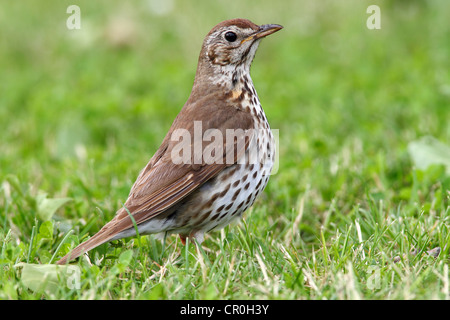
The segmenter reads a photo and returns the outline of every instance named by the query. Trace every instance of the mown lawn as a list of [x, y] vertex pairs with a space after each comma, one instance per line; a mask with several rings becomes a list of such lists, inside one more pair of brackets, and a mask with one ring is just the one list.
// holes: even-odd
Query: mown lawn
[[[449, 1], [375, 1], [381, 10], [381, 30], [368, 30], [366, 8], [374, 2], [365, 0], [313, 1], [254, 2], [170, 1], [121, 2], [81, 0], [76, 3], [81, 9], [81, 30], [68, 30], [66, 26], [68, 1], [19, 3], [15, 1], [4, 2], [0, 15], [0, 121], [2, 132], [0, 147], [0, 299], [449, 299], [450, 185], [450, 35]], [[151, 235], [104, 244], [90, 253], [90, 260], [80, 259], [53, 285], [45, 284], [35, 265], [50, 269], [53, 263], [77, 244], [100, 229], [122, 205], [138, 173], [153, 154], [190, 93], [201, 43], [208, 30], [220, 21], [239, 16], [259, 24], [278, 23], [285, 28], [262, 42], [252, 68], [252, 78], [272, 128], [279, 130], [279, 166], [264, 193], [239, 224], [208, 235], [200, 248], [192, 243], [184, 247], [175, 236], [168, 237], [165, 246]], [[41, 285], [29, 284], [35, 275]]]

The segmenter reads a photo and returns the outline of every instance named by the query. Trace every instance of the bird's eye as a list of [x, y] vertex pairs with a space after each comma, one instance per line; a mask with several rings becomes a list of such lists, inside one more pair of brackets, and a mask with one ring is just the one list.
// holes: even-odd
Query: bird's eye
[[227, 41], [230, 42], [234, 42], [237, 38], [237, 37], [236, 33], [229, 31], [227, 32], [226, 32], [224, 36]]

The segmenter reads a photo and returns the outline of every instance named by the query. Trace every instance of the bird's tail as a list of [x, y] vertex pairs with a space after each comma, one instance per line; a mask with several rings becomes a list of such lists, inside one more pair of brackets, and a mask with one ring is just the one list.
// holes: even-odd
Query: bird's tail
[[90, 238], [76, 247], [70, 252], [58, 261], [55, 263], [59, 265], [63, 265], [87, 252], [96, 247], [104, 243], [109, 241], [113, 238], [115, 234], [111, 231], [111, 227], [115, 220], [112, 220], [103, 227], [100, 231]]

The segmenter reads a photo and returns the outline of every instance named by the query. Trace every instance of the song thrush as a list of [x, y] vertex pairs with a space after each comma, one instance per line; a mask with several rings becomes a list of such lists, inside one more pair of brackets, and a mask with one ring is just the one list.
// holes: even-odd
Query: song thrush
[[246, 19], [231, 19], [218, 24], [205, 37], [199, 58], [197, 70], [191, 94], [186, 103], [179, 113], [159, 148], [139, 175], [123, 208], [119, 209], [114, 218], [92, 237], [79, 245], [56, 263], [63, 264], [108, 241], [136, 235], [135, 225], [140, 234], [179, 234], [183, 243], [188, 236], [202, 243], [204, 232], [222, 228], [238, 217], [251, 206], [267, 184], [273, 165], [275, 150], [273, 136], [250, 76], [250, 66], [260, 41], [264, 37], [282, 29], [281, 25], [271, 24], [259, 26]]

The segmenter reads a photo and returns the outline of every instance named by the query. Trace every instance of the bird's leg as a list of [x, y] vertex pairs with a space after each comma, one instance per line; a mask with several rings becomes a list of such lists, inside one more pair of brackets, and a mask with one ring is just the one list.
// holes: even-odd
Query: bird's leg
[[161, 257], [160, 256], [161, 260], [163, 256], [165, 251], [166, 239], [168, 234], [167, 230], [165, 233], [164, 231], [164, 234], [162, 246]]
[[193, 240], [198, 240], [196, 241], [200, 244], [202, 243], [204, 239], [204, 235], [203, 231], [194, 230], [193, 232], [192, 230], [188, 236], [180, 234], [180, 239], [183, 245], [186, 245], [186, 238], [190, 238], [190, 242], [196, 242]]
[[204, 232], [200, 230], [194, 230], [189, 234], [189, 238], [192, 239], [193, 242], [196, 242], [193, 240], [196, 240], [200, 245], [204, 240]]

